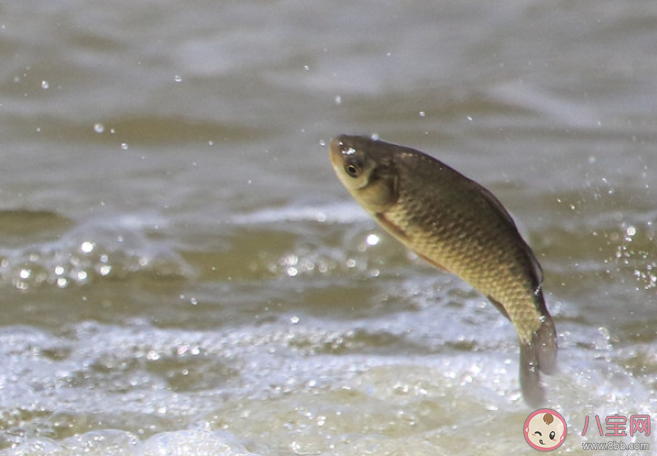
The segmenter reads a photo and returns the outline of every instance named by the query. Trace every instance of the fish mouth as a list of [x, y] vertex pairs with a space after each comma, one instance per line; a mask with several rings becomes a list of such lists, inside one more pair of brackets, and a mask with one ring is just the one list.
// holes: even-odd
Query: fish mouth
[[542, 439], [539, 439], [539, 443], [542, 445], [546, 445], [545, 444]]

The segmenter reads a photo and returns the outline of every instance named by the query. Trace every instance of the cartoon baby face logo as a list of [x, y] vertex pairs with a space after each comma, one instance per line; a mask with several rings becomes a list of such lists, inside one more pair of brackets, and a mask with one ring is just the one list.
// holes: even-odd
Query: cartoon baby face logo
[[565, 440], [567, 429], [564, 418], [556, 411], [549, 409], [539, 409], [529, 415], [524, 424], [524, 433], [527, 443], [533, 448], [539, 451], [551, 451], [559, 447]]

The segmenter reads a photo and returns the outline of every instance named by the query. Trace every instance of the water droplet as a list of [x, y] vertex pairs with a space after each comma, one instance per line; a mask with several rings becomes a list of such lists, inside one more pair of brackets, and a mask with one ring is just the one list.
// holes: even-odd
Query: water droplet
[[369, 234], [366, 239], [366, 243], [371, 246], [377, 245], [380, 241], [380, 237], [378, 235], [374, 234]]
[[121, 143], [121, 149], [123, 150], [127, 150], [129, 149], [129, 145], [126, 143]]
[[180, 82], [182, 81], [182, 77], [179, 75], [175, 75], [174, 78], [175, 82]]
[[419, 114], [420, 117], [425, 117], [426, 113], [424, 111], [420, 111]]
[[83, 253], [89, 253], [94, 250], [94, 245], [92, 242], [86, 241], [82, 243], [80, 249]]
[[341, 105], [342, 101], [342, 99], [340, 95], [336, 95], [335, 98], [335, 104], [337, 105]]
[[105, 128], [103, 124], [101, 123], [95, 123], [94, 126], [94, 131], [99, 134], [104, 132], [104, 128]]
[[48, 81], [44, 80], [41, 83], [41, 85], [42, 89], [46, 90], [49, 89], [49, 85]]

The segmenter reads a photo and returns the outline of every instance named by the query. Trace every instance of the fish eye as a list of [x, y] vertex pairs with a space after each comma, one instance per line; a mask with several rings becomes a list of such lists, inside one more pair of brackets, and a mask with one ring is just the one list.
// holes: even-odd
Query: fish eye
[[549, 435], [549, 437], [551, 440], [555, 440], [555, 431], [551, 431]]
[[536, 435], [539, 434], [537, 435], [542, 436], [542, 433], [540, 431], [536, 431], [532, 434]]
[[347, 174], [353, 178], [356, 178], [360, 176], [361, 172], [361, 168], [358, 163], [351, 162], [349, 162], [345, 164], [344, 169]]

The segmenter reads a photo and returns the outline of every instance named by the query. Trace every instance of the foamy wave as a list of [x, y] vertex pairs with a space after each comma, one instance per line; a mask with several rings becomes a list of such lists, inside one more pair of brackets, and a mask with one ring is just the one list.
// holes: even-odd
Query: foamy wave
[[34, 439], [26, 442], [15, 448], [0, 451], [0, 456], [76, 456], [82, 454], [93, 456], [121, 455], [128, 456], [242, 456], [256, 455], [247, 451], [229, 432], [212, 432], [200, 430], [186, 430], [156, 434], [144, 441], [140, 441], [134, 434], [128, 432], [112, 430], [103, 430], [90, 432], [65, 439], [60, 442], [45, 438]]
[[232, 216], [231, 221], [236, 224], [254, 224], [277, 223], [307, 221], [334, 223], [351, 223], [368, 219], [367, 215], [357, 204], [350, 202], [346, 202], [323, 206], [286, 207], [277, 209], [266, 209], [248, 214]]

